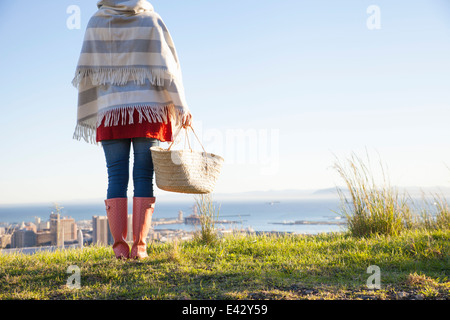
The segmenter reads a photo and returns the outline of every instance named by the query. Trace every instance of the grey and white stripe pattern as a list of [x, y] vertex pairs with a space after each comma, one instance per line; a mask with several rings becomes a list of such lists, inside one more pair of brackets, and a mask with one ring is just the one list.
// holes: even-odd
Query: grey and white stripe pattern
[[132, 124], [134, 112], [139, 112], [139, 121], [160, 122], [168, 123], [169, 118], [175, 127], [181, 126], [181, 117], [188, 111], [182, 81], [181, 70], [175, 47], [170, 34], [160, 16], [153, 11], [153, 7], [146, 0], [103, 0], [98, 3], [99, 11], [89, 20], [73, 83], [78, 89], [78, 102], [77, 123], [74, 138], [96, 143], [96, 128], [102, 124], [106, 126], [115, 126], [121, 124]]

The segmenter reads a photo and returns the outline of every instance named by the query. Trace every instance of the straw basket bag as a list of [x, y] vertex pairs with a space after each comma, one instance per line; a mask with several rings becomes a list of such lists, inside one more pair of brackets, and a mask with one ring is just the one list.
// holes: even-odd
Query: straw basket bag
[[[207, 153], [202, 144], [203, 152], [192, 150], [189, 143], [189, 149], [177, 150], [171, 150], [174, 143], [173, 141], [167, 150], [160, 147], [152, 147], [151, 150], [156, 180], [156, 184], [159, 189], [172, 192], [192, 194], [203, 194], [212, 193], [224, 161], [222, 157], [211, 153]], [[185, 128], [185, 136], [188, 143], [187, 130], [191, 128], [198, 141], [201, 143], [192, 127]]]

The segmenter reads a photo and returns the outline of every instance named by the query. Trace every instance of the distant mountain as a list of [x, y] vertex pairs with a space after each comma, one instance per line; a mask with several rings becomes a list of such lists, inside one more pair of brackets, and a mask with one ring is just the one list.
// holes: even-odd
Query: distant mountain
[[[251, 200], [278, 201], [276, 200], [288, 199], [303, 198], [311, 196], [315, 190], [267, 190], [265, 191], [254, 191], [234, 193], [213, 193], [211, 197], [215, 200], [234, 200], [238, 201]], [[185, 199], [187, 200], [192, 199], [196, 197], [196, 195], [168, 194], [170, 193], [163, 192], [159, 197], [162, 200], [177, 199], [181, 201]]]
[[[331, 192], [321, 192], [315, 189], [305, 190], [285, 189], [287, 190], [276, 190], [254, 191], [234, 193], [213, 193], [211, 197], [215, 200], [227, 201], [226, 200], [242, 201], [249, 200], [260, 200], [269, 202], [276, 201], [294, 199], [303, 199], [325, 197], [335, 197], [338, 195]], [[190, 200], [194, 199], [196, 195], [171, 194], [163, 192], [159, 197], [160, 200], [177, 201]]]
[[[408, 187], [392, 187], [397, 190], [399, 194], [404, 194], [408, 195], [412, 197], [430, 196], [439, 195], [446, 196], [446, 197], [450, 196], [450, 187], [442, 187], [438, 186], [434, 187], [422, 187], [410, 186]], [[316, 190], [313, 194], [315, 196], [339, 196], [338, 190], [337, 186], [333, 188], [329, 188]], [[348, 195], [348, 188], [340, 187], [339, 186], [339, 190], [343, 192], [344, 194]]]
[[[313, 195], [320, 196], [333, 195], [338, 196], [338, 192], [336, 187], [332, 188], [330, 188], [315, 190], [317, 191], [313, 192]], [[343, 189], [346, 190], [348, 189]]]
[[[332, 187], [330, 188], [307, 190], [296, 190], [292, 189], [282, 190], [255, 191], [238, 193], [223, 193], [213, 194], [213, 198], [219, 200], [238, 200], [263, 199], [268, 201], [272, 201], [294, 199], [317, 198], [335, 198], [339, 197], [338, 189], [348, 196], [348, 189], [343, 187]], [[420, 197], [424, 195], [428, 197], [436, 195], [440, 195], [450, 197], [450, 187], [438, 187], [395, 187], [400, 194], [406, 194], [412, 197]]]

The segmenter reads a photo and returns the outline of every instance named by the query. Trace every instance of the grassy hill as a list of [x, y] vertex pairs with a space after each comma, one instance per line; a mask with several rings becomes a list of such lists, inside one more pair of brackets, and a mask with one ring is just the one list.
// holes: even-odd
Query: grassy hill
[[[154, 243], [148, 246], [149, 259], [142, 261], [121, 261], [115, 259], [111, 248], [93, 246], [80, 249], [52, 252], [43, 252], [28, 256], [20, 254], [0, 255], [0, 299], [109, 299], [126, 299], [130, 300], [153, 299], [163, 300], [174, 299], [384, 299], [450, 299], [450, 231], [434, 231], [416, 230], [403, 233], [395, 237], [385, 236], [375, 236], [367, 238], [356, 238], [344, 233], [312, 235], [232, 235], [222, 238], [214, 244], [206, 245], [197, 240], [166, 244]], [[367, 272], [370, 266], [379, 266], [380, 289], [368, 289], [368, 280], [373, 275]], [[67, 283], [72, 275], [68, 270], [71, 265], [79, 269], [79, 289], [73, 287], [74, 282]]]

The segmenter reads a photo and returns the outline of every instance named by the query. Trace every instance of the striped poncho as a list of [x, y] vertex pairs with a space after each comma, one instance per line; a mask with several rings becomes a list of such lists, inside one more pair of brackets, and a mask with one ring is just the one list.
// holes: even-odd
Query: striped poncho
[[[139, 113], [139, 122], [146, 121], [153, 123], [170, 123], [175, 127], [180, 127], [183, 116], [189, 111], [185, 98], [180, 66], [175, 47], [168, 30], [160, 17], [153, 9], [152, 5], [145, 0], [102, 0], [97, 3], [99, 10], [93, 16], [88, 23], [82, 48], [73, 83], [78, 90], [78, 99], [77, 122], [74, 138], [78, 140], [82, 139], [92, 143], [96, 143], [96, 130], [102, 123], [105, 127], [129, 124], [133, 124], [135, 112]], [[172, 128], [173, 133], [178, 128]]]

